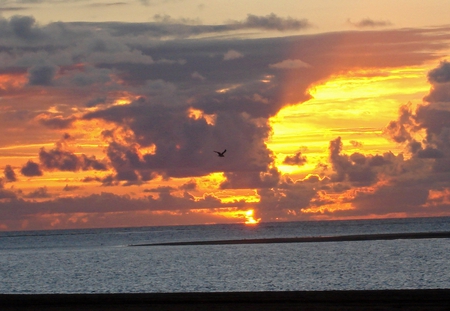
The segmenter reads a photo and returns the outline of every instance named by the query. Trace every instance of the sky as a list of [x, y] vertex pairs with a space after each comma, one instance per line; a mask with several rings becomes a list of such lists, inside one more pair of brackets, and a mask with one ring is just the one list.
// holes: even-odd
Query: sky
[[[450, 1], [431, 1], [286, 0], [273, 1], [167, 0], [112, 1], [0, 0], [0, 231], [234, 223], [254, 225], [258, 222], [450, 216], [450, 28], [448, 16]], [[224, 157], [218, 157], [215, 151], [225, 151]]]

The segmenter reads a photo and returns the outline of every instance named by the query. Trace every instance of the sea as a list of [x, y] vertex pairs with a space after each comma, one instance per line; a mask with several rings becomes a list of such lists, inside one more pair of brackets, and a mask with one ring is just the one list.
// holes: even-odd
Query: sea
[[131, 247], [132, 245], [175, 242], [296, 237], [314, 237], [390, 233], [439, 232], [450, 231], [450, 217], [397, 219], [260, 223], [255, 225], [236, 224], [69, 230], [0, 232], [0, 294], [87, 293], [223, 292], [244, 291], [295, 291], [405, 289], [425, 289], [450, 288], [450, 239], [445, 238], [296, 243], [213, 245], [152, 246]]

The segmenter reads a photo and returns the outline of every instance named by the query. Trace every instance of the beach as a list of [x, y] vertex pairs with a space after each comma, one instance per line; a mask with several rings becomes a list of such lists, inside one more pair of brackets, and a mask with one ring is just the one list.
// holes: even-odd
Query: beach
[[15, 294], [0, 295], [0, 306], [3, 311], [41, 310], [50, 311], [115, 311], [124, 310], [131, 311], [152, 310], [156, 311], [195, 310], [231, 310], [235, 311], [246, 310], [298, 310], [319, 311], [364, 310], [368, 311], [377, 310], [406, 310], [413, 311], [417, 310], [437, 311], [450, 310], [450, 289], [432, 289], [430, 290], [385, 290], [363, 291], [315, 291], [269, 292], [231, 292], [209, 293], [152, 293], [122, 294], [49, 294], [37, 295]]

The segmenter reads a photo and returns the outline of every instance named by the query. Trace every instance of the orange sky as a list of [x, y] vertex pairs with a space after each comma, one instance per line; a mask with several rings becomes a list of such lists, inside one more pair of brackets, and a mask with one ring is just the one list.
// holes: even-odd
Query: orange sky
[[[250, 12], [241, 18], [222, 18], [227, 22], [212, 24], [192, 22], [193, 17], [172, 19], [160, 17], [151, 22], [115, 22], [93, 19], [89, 22], [77, 22], [67, 17], [56, 23], [45, 20], [35, 4], [20, 9], [35, 15], [12, 15], [12, 4], [2, 4], [5, 17], [1, 20], [0, 83], [0, 230], [27, 230], [218, 223], [254, 223], [266, 221], [433, 216], [450, 215], [450, 63], [446, 62], [450, 32], [447, 26], [411, 25], [410, 29], [396, 27], [390, 13], [375, 19], [354, 17], [337, 31], [322, 30], [306, 16]], [[143, 3], [145, 8], [163, 9], [162, 4]], [[212, 152], [225, 150], [225, 158]], [[310, 16], [317, 16], [311, 6]]]

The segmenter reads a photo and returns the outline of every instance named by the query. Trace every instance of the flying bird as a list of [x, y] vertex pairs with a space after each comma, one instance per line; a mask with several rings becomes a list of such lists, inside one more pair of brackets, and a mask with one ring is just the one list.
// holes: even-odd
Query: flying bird
[[224, 157], [224, 155], [226, 151], [226, 148], [223, 152], [213, 151], [218, 154], [218, 157]]

